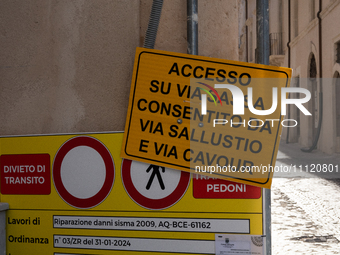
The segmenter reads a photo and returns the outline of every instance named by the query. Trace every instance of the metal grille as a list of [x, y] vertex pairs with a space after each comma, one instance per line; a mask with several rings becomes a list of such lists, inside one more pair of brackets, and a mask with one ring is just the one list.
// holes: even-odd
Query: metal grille
[[340, 41], [336, 43], [336, 63], [340, 63]]
[[317, 74], [317, 69], [316, 62], [314, 54], [313, 54], [310, 62], [309, 77], [312, 78], [316, 78]]

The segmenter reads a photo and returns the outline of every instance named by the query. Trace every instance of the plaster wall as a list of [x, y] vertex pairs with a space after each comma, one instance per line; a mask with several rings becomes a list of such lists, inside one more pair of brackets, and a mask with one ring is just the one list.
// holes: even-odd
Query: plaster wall
[[[0, 135], [119, 131], [124, 129], [134, 57], [136, 47], [142, 46], [152, 4], [152, 0], [70, 0], [2, 0], [0, 4], [0, 44], [2, 52], [0, 56]], [[238, 21], [237, 0], [200, 0], [198, 5], [199, 39], [199, 55], [238, 60]], [[186, 31], [186, 0], [164, 1], [155, 49], [187, 53]]]

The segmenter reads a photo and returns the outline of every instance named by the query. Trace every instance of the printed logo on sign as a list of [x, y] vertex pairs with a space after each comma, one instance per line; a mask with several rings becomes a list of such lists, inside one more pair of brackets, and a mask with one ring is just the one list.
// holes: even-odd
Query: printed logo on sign
[[[202, 94], [202, 113], [204, 115], [206, 115], [207, 111], [206, 112], [207, 108], [206, 95], [204, 94]], [[203, 85], [205, 86], [214, 92], [218, 99], [222, 107], [222, 101], [217, 91], [211, 86], [205, 83], [199, 82], [198, 83]], [[215, 98], [209, 91], [203, 88], [199, 87], [198, 88], [206, 92], [211, 98], [214, 102], [216, 106], [217, 104]], [[204, 96], [204, 99], [203, 98]], [[204, 103], [203, 101], [204, 100]]]
[[147, 169], [146, 172], [148, 172], [152, 169], [153, 170], [150, 177], [149, 181], [148, 181], [146, 186], [146, 190], [149, 190], [154, 179], [154, 178], [156, 174], [161, 190], [165, 190], [165, 186], [159, 170], [161, 168], [163, 173], [165, 173], [165, 167], [162, 167], [154, 165], [150, 165]]

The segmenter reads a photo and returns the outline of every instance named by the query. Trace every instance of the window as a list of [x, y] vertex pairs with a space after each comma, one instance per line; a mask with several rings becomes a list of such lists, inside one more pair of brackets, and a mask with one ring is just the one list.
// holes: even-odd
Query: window
[[[300, 110], [298, 109], [296, 109], [296, 120], [298, 124], [297, 129], [297, 141], [295, 142], [298, 142], [298, 138], [300, 137]], [[299, 76], [295, 78], [295, 87], [299, 88], [300, 86], [300, 78]], [[295, 93], [295, 96], [294, 94], [293, 98], [298, 99], [300, 98], [300, 93]]]
[[339, 72], [336, 72], [335, 77], [335, 91], [336, 97], [335, 95], [336, 107], [336, 133], [337, 137], [340, 137], [340, 102], [339, 98], [340, 94], [340, 76]]
[[335, 61], [336, 63], [340, 63], [340, 41], [338, 41], [335, 45]]

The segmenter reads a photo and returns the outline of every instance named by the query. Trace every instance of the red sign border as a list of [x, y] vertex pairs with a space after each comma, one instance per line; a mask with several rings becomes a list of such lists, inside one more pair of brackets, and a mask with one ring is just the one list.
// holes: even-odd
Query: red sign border
[[[122, 180], [124, 187], [127, 193], [134, 202], [144, 208], [154, 210], [161, 210], [166, 209], [172, 206], [178, 202], [184, 195], [188, 189], [191, 179], [191, 174], [187, 172], [181, 171], [181, 175], [180, 180], [175, 190], [171, 194], [166, 197], [159, 199], [151, 199], [144, 196], [134, 187], [131, 177], [131, 166], [132, 160], [127, 159], [123, 159], [122, 164], [121, 170]], [[173, 171], [179, 171], [178, 169]]]
[[[53, 180], [55, 188], [58, 193], [63, 200], [70, 205], [77, 208], [86, 209], [92, 208], [98, 205], [105, 200], [105, 199], [110, 193], [114, 183], [115, 175], [115, 170], [114, 161], [109, 151], [103, 143], [96, 139], [92, 137], [86, 136], [78, 136], [70, 139], [65, 142], [59, 149], [54, 159], [52, 171]], [[61, 177], [61, 165], [64, 158], [69, 151], [74, 148], [80, 146], [87, 146], [92, 148], [98, 152], [103, 159], [105, 165], [106, 171], [106, 175], [104, 183], [102, 187], [99, 192], [95, 195], [89, 198], [84, 199], [78, 198], [69, 193], [66, 189], [62, 182]]]

